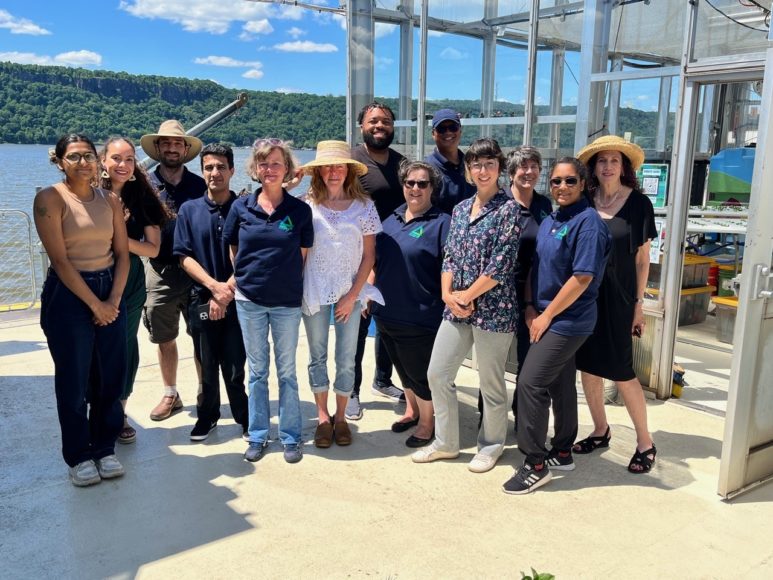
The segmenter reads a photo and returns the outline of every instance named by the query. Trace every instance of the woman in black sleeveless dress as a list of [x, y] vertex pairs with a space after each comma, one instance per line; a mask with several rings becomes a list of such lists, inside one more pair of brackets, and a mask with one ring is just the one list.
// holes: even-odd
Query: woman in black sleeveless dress
[[606, 136], [598, 139], [580, 151], [577, 157], [588, 165], [595, 208], [609, 228], [613, 242], [598, 300], [598, 318], [594, 333], [577, 352], [576, 362], [581, 374], [583, 388], [595, 427], [588, 437], [576, 443], [572, 451], [583, 454], [608, 446], [611, 436], [604, 409], [603, 392], [603, 379], [615, 380], [636, 430], [637, 448], [627, 468], [633, 473], [647, 473], [655, 460], [656, 450], [647, 426], [646, 404], [641, 385], [633, 369], [632, 336], [640, 336], [645, 323], [642, 307], [648, 274], [650, 240], [657, 236], [652, 203], [640, 190], [635, 171], [644, 160], [644, 153], [638, 146], [615, 136]]

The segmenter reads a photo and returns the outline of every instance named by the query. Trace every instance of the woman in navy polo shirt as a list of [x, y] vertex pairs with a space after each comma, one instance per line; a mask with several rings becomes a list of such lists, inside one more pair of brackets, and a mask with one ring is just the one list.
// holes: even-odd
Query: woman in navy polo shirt
[[400, 377], [406, 396], [406, 414], [391, 426], [392, 432], [401, 433], [417, 425], [415, 432], [405, 441], [408, 447], [416, 448], [428, 445], [434, 436], [434, 411], [427, 373], [434, 342], [441, 321], [444, 306], [440, 284], [443, 251], [450, 224], [450, 217], [433, 204], [433, 193], [442, 181], [436, 169], [425, 162], [416, 161], [402, 163], [399, 176], [406, 202], [383, 222], [383, 232], [376, 237], [375, 284], [383, 294], [385, 305], [373, 304], [372, 309], [379, 333]]
[[466, 178], [477, 187], [476, 196], [459, 203], [454, 209], [446, 245], [441, 277], [442, 296], [446, 306], [444, 316], [434, 344], [428, 375], [436, 416], [436, 438], [432, 444], [415, 452], [411, 459], [418, 464], [442, 459], [451, 459], [459, 456], [459, 431], [458, 400], [454, 381], [459, 368], [471, 347], [475, 345], [485, 413], [478, 437], [478, 451], [468, 466], [469, 471], [481, 473], [493, 468], [504, 449], [507, 427], [507, 395], [504, 376], [506, 360], [515, 327], [516, 313], [514, 265], [521, 231], [521, 217], [519, 207], [500, 185], [499, 178], [504, 167], [505, 158], [497, 142], [489, 137], [473, 142], [465, 154]]
[[283, 181], [295, 176], [295, 163], [288, 144], [278, 139], [259, 139], [254, 144], [248, 170], [251, 177], [260, 181], [262, 187], [252, 194], [240, 198], [233, 203], [224, 228], [223, 237], [230, 246], [234, 269], [236, 306], [248, 360], [249, 374], [248, 406], [249, 410], [248, 448], [244, 456], [247, 461], [255, 462], [261, 458], [269, 438], [270, 416], [268, 382], [270, 349], [268, 339], [269, 329], [272, 335], [279, 386], [279, 437], [284, 447], [284, 458], [290, 464], [301, 460], [302, 419], [296, 372], [296, 353], [298, 341], [303, 290], [303, 266], [306, 255], [315, 240], [309, 207], [288, 193], [282, 186]]
[[[550, 469], [574, 470], [571, 450], [577, 431], [577, 406], [574, 357], [576, 351], [593, 331], [596, 320], [596, 299], [610, 244], [610, 236], [606, 226], [590, 205], [585, 191], [586, 177], [585, 167], [578, 159], [568, 157], [555, 162], [549, 180], [552, 196], [560, 208], [543, 221], [538, 232], [536, 250], [526, 289], [526, 322], [529, 327], [531, 344], [523, 368], [519, 372], [516, 393], [518, 398], [517, 437], [519, 450], [527, 456], [525, 462], [503, 486], [504, 492], [512, 494], [525, 494], [551, 480]], [[549, 453], [545, 447], [551, 403], [555, 421], [555, 432]]]

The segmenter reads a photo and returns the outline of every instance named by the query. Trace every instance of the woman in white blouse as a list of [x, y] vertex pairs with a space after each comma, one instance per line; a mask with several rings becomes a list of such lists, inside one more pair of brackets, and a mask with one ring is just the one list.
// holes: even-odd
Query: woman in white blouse
[[[366, 282], [375, 261], [375, 236], [383, 229], [374, 204], [362, 189], [358, 177], [367, 173], [367, 166], [350, 158], [350, 147], [343, 141], [323, 141], [318, 144], [316, 158], [301, 168], [311, 177], [311, 189], [306, 199], [312, 210], [315, 242], [308, 254], [304, 270], [303, 317], [309, 346], [310, 360], [308, 367], [309, 379], [318, 412], [318, 422], [314, 442], [316, 447], [329, 448], [333, 441], [342, 446], [351, 444], [351, 432], [343, 415], [354, 383], [354, 362], [360, 315], [368, 299], [383, 303], [383, 299], [377, 289]], [[331, 311], [334, 317], [335, 337], [335, 380], [333, 385], [336, 401], [335, 413], [332, 418], [328, 410], [328, 392], [330, 383], [327, 370], [328, 340]]]

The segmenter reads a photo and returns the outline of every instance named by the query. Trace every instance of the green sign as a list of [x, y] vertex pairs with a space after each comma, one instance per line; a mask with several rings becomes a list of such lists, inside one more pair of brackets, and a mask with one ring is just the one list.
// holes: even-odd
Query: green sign
[[665, 207], [667, 199], [666, 195], [668, 182], [668, 164], [644, 163], [637, 172], [637, 177], [642, 187], [643, 193], [649, 197], [654, 207], [659, 208]]

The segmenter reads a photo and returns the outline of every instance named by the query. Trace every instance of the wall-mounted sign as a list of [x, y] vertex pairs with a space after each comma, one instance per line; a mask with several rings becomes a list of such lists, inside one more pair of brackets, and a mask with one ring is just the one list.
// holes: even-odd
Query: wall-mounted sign
[[637, 177], [642, 187], [643, 193], [649, 197], [654, 207], [659, 208], [665, 207], [668, 181], [668, 174], [669, 168], [667, 164], [644, 163], [637, 172]]

